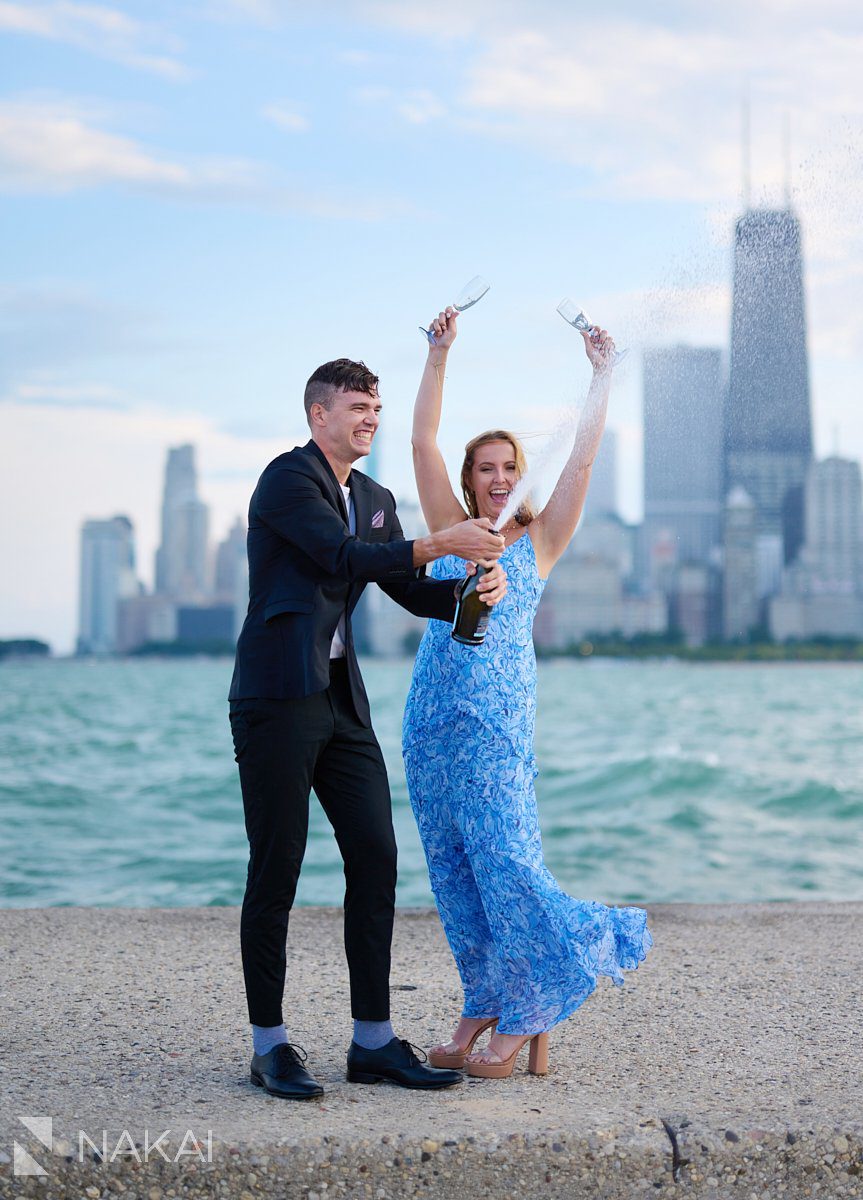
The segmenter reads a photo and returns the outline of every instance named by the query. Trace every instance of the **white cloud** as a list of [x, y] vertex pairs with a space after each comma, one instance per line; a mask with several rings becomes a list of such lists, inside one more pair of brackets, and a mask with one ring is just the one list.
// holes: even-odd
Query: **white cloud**
[[[467, 60], [458, 107], [465, 115], [463, 127], [475, 135], [518, 144], [539, 155], [578, 167], [582, 193], [597, 199], [652, 200], [706, 204], [722, 224], [725, 243], [742, 200], [741, 105], [744, 79], [748, 77], [751, 100], [752, 204], [783, 205], [787, 185], [782, 132], [785, 116], [791, 114], [790, 181], [794, 204], [802, 219], [812, 310], [828, 315], [826, 323], [834, 332], [833, 353], [849, 356], [863, 352], [863, 315], [853, 297], [860, 292], [857, 264], [863, 252], [863, 91], [859, 83], [863, 36], [854, 6], [836, 2], [814, 11], [803, 6], [793, 21], [734, 3], [715, 21], [673, 26], [642, 15], [629, 19], [599, 15], [586, 23], [562, 19], [552, 31], [547, 8], [540, 4], [532, 26], [475, 31], [480, 48]], [[669, 271], [666, 283], [688, 285], [694, 269], [682, 260]], [[820, 349], [824, 339], [816, 328], [813, 344]]]
[[401, 0], [358, 0], [346, 6], [371, 22], [412, 35], [421, 35], [440, 41], [451, 41], [468, 37], [496, 24], [506, 26], [523, 14], [525, 5], [506, 0], [439, 0], [433, 5], [405, 3]]
[[[577, 9], [565, 0], [439, 0], [433, 5], [407, 4], [402, 0], [332, 0], [332, 6], [370, 23], [443, 43], [456, 39], [485, 38], [491, 33], [522, 27], [528, 22], [561, 36], [608, 20], [607, 11]], [[839, 34], [859, 32], [859, 4], [854, 0], [823, 0], [815, 7], [810, 0], [729, 0], [709, 11], [709, 27], [714, 31], [754, 41], [781, 38], [786, 28], [828, 28]], [[708, 24], [707, 10], [696, 0], [653, 8], [665, 25], [685, 32]], [[254, 8], [266, 7], [271, 19], [286, 20], [304, 10], [297, 0], [223, 0], [236, 10], [245, 9], [250, 17]], [[621, 0], [613, 6], [613, 21], [635, 23], [643, 21], [647, 10], [642, 0]]]
[[407, 121], [412, 124], [425, 124], [446, 114], [446, 109], [440, 100], [428, 89], [412, 89], [402, 96], [396, 106], [398, 112]]
[[62, 43], [126, 65], [174, 79], [185, 79], [189, 73], [184, 64], [174, 56], [179, 47], [175, 38], [170, 38], [160, 30], [135, 20], [119, 9], [115, 8], [57, 0], [51, 3], [17, 3], [0, 0], [0, 32], [28, 35]]
[[468, 76], [467, 101], [480, 109], [511, 111], [524, 115], [562, 113], [574, 118], [577, 123], [599, 120], [625, 121], [636, 112], [649, 127], [655, 127], [661, 118], [652, 105], [693, 79], [700, 80], [706, 62], [713, 61], [720, 69], [729, 66], [729, 47], [715, 37], [704, 35], [682, 35], [665, 28], [638, 28], [628, 24], [598, 20], [570, 28], [563, 37], [535, 29], [515, 30], [486, 39], [484, 50], [472, 64]]
[[128, 137], [97, 127], [89, 110], [74, 101], [20, 98], [0, 101], [0, 192], [58, 193], [114, 185], [202, 203], [231, 203], [278, 212], [299, 212], [321, 218], [376, 221], [407, 212], [409, 206], [397, 199], [345, 194], [344, 189], [328, 195], [291, 182], [267, 164], [242, 159], [170, 156]]
[[[334, 26], [338, 23], [365, 23], [374, 27], [389, 29], [412, 36], [422, 36], [442, 42], [451, 42], [468, 37], [494, 24], [506, 25], [523, 19], [525, 8], [523, 0], [439, 0], [433, 5], [407, 3], [403, 0], [328, 0], [327, 16]], [[265, 28], [275, 28], [307, 19], [309, 8], [299, 0], [210, 0], [206, 11], [213, 19], [245, 22]], [[541, 6], [552, 11], [559, 5], [553, 2]]]
[[376, 84], [372, 85], [366, 85], [358, 88], [355, 94], [358, 99], [365, 103], [370, 103], [387, 102], [391, 100], [394, 94], [393, 89], [383, 85]]
[[290, 132], [305, 132], [309, 127], [308, 118], [297, 112], [287, 101], [274, 101], [262, 108], [262, 116], [271, 123]]
[[355, 95], [362, 103], [383, 105], [388, 111], [395, 113], [410, 124], [418, 125], [427, 123], [446, 115], [447, 109], [438, 97], [430, 90], [421, 88], [401, 90], [384, 85], [374, 84], [357, 88]]
[[[848, 243], [858, 246], [863, 217], [863, 93], [859, 81], [863, 42], [858, 6], [850, 0], [827, 0], [815, 7], [800, 0], [730, 0], [707, 18], [701, 5], [683, 4], [670, 13], [627, 2], [587, 18], [556, 0], [444, 0], [431, 7], [404, 4], [397, 0], [343, 0], [335, 6], [352, 19], [426, 41], [448, 52], [461, 78], [451, 105], [458, 128], [468, 136], [518, 145], [531, 153], [577, 168], [580, 193], [596, 198], [688, 202], [738, 210], [742, 199], [741, 103], [745, 85], [751, 94], [752, 202], [782, 204], [785, 181], [782, 144], [782, 121], [790, 113], [792, 180], [813, 260], [847, 258]], [[442, 115], [443, 104], [418, 81], [412, 95], [384, 80], [357, 93], [360, 99], [385, 103], [405, 119], [417, 122]], [[266, 6], [269, 21], [288, 23], [301, 11], [291, 0], [274, 0]]]
[[[835, 133], [837, 120], [863, 116], [863, 91], [858, 84], [863, 41], [858, 5], [849, 0], [826, 0], [815, 7], [802, 0], [731, 0], [709, 13], [693, 2], [659, 10], [630, 2], [587, 16], [558, 0], [441, 0], [433, 6], [405, 4], [400, 0], [333, 0], [331, 10], [349, 20], [428, 41], [436, 51], [451, 52], [463, 79], [453, 107], [460, 115], [460, 129], [481, 137], [516, 142], [535, 152], [582, 168], [593, 192], [618, 198], [705, 202], [740, 198], [740, 104], [744, 80], [749, 79], [753, 102], [755, 189], [781, 194], [781, 112], [787, 109], [793, 114], [795, 160], [801, 160]], [[222, 0], [234, 14], [254, 22], [285, 25], [302, 18], [303, 8], [296, 0]], [[413, 98], [383, 82], [376, 90], [407, 120], [422, 121], [442, 114], [440, 104], [418, 78]]]
[[205, 10], [210, 17], [219, 20], [233, 20], [248, 21], [256, 25], [271, 27], [279, 23], [281, 5], [275, 0], [211, 0]]
[[338, 52], [336, 56], [337, 60], [346, 64], [359, 67], [368, 66], [373, 60], [373, 56], [369, 51], [360, 49], [347, 49]]
[[0, 404], [32, 405], [38, 407], [47, 407], [125, 410], [132, 401], [117, 388], [100, 384], [59, 384], [48, 382], [19, 382], [12, 387], [6, 395], [0, 395]]
[[550, 31], [541, 27], [490, 34], [467, 66], [461, 108], [472, 115], [476, 130], [527, 142], [560, 159], [587, 168], [607, 191], [628, 197], [703, 200], [737, 194], [740, 184], [739, 116], [742, 78], [750, 75], [753, 104], [753, 155], [757, 181], [775, 185], [781, 176], [780, 113], [788, 106], [795, 115], [798, 157], [817, 144], [833, 118], [863, 113], [863, 96], [857, 82], [863, 35], [841, 37], [823, 29], [778, 28], [771, 40], [664, 27], [646, 22], [599, 19]]
[[8, 190], [41, 191], [61, 191], [116, 182], [184, 189], [189, 188], [194, 178], [188, 167], [161, 157], [128, 138], [92, 127], [75, 105], [49, 101], [5, 100], [0, 103], [0, 184]]

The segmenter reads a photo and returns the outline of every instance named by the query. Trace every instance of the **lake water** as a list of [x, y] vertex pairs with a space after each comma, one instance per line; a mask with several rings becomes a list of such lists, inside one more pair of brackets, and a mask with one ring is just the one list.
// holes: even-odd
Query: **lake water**
[[[547, 863], [570, 893], [607, 902], [815, 899], [863, 899], [863, 668], [851, 665], [737, 665], [560, 660], [539, 663], [538, 794]], [[229, 661], [73, 661], [0, 663], [0, 906], [64, 905], [184, 906], [238, 904], [242, 898], [247, 857], [240, 796], [228, 729], [226, 695], [231, 669]], [[390, 771], [400, 855], [399, 904], [430, 905], [425, 865], [410, 811], [400, 756], [400, 721], [410, 673], [409, 661], [363, 663], [377, 731]], [[328, 824], [313, 797], [311, 832], [297, 902], [339, 904], [344, 890], [341, 865]]]

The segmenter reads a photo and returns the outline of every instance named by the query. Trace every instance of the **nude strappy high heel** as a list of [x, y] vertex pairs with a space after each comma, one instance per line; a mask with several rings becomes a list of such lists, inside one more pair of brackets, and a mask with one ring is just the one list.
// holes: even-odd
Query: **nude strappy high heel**
[[429, 1050], [427, 1059], [432, 1067], [446, 1069], [464, 1069], [466, 1056], [471, 1052], [475, 1043], [482, 1033], [489, 1029], [497, 1026], [498, 1017], [489, 1019], [475, 1031], [465, 1049], [461, 1051], [448, 1052]]
[[466, 1062], [466, 1071], [469, 1076], [488, 1078], [506, 1078], [511, 1076], [516, 1059], [524, 1046], [529, 1044], [528, 1070], [533, 1075], [546, 1075], [548, 1070], [548, 1033], [544, 1032], [534, 1035], [530, 1035], [505, 1059], [499, 1062]]

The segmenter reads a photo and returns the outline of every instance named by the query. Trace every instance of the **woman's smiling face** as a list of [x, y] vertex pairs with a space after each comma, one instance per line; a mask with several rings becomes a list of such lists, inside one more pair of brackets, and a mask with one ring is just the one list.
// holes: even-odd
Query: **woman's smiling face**
[[471, 471], [471, 485], [475, 494], [479, 515], [490, 519], [493, 524], [503, 511], [519, 478], [514, 448], [508, 441], [496, 441], [483, 444], [477, 449]]

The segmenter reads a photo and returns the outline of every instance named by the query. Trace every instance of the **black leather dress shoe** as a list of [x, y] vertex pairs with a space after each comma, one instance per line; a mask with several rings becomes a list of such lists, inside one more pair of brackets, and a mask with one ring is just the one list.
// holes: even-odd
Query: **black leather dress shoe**
[[[428, 1090], [449, 1087], [462, 1081], [461, 1071], [431, 1068], [425, 1065], [426, 1059], [424, 1053], [407, 1041], [394, 1038], [381, 1049], [368, 1050], [352, 1042], [347, 1055], [347, 1081], [354, 1083], [375, 1083], [386, 1080], [407, 1088]], [[417, 1050], [422, 1057], [418, 1057]]]
[[263, 1088], [272, 1095], [297, 1100], [314, 1098], [323, 1095], [323, 1088], [305, 1068], [306, 1055], [302, 1048], [287, 1044], [279, 1044], [263, 1056], [254, 1054], [251, 1061], [250, 1078], [253, 1085]]

